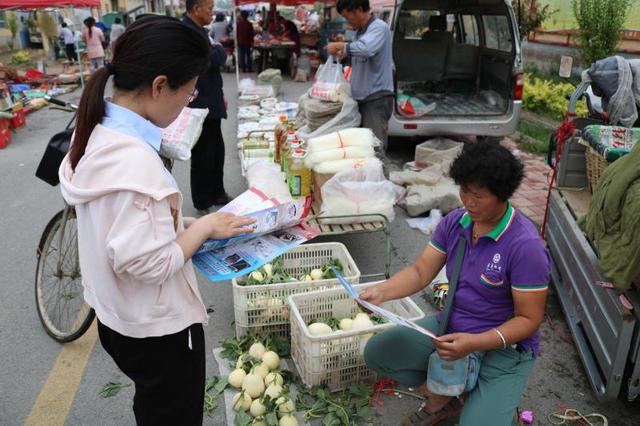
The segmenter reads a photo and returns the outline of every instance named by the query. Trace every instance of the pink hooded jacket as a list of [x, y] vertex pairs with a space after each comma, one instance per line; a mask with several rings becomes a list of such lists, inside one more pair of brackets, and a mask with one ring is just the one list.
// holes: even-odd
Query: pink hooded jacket
[[172, 183], [157, 152], [143, 141], [98, 124], [92, 133], [84, 155], [73, 173], [67, 156], [62, 162], [59, 172], [62, 194], [68, 204], [75, 206], [77, 219], [80, 263], [86, 302], [94, 308], [100, 321], [110, 328], [124, 335], [137, 338], [173, 334], [195, 323], [207, 323], [208, 316], [197, 286], [197, 281], [191, 260], [185, 261], [182, 250], [175, 240], [184, 229], [181, 211], [182, 195]]

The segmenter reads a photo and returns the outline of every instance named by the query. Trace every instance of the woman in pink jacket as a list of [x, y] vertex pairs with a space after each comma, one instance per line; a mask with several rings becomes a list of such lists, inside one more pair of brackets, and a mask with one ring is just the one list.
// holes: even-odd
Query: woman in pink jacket
[[[117, 365], [136, 384], [133, 408], [137, 423], [143, 425], [202, 425], [205, 373], [205, 349], [203, 326], [209, 319], [197, 286], [196, 276], [190, 258], [207, 238], [222, 239], [248, 232], [253, 220], [222, 213], [212, 213], [197, 219], [181, 216], [182, 195], [174, 179], [164, 166], [159, 154], [162, 131], [197, 94], [195, 85], [199, 75], [208, 69], [209, 45], [205, 36], [172, 18], [153, 16], [136, 21], [118, 38], [113, 63], [96, 71], [82, 94], [73, 142], [59, 172], [63, 196], [76, 209], [81, 266], [85, 300], [96, 311], [100, 341]], [[104, 100], [105, 84], [113, 76], [113, 99]]]
[[105, 52], [102, 44], [105, 40], [104, 35], [101, 29], [95, 26], [96, 20], [92, 17], [84, 19], [85, 28], [82, 29], [82, 33], [83, 39], [87, 47], [87, 53], [89, 60], [91, 71], [93, 72], [104, 65]]

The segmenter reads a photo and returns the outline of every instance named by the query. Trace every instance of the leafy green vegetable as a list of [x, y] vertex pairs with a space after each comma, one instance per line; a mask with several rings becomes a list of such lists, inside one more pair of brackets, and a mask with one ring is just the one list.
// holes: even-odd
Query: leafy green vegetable
[[229, 384], [227, 378], [220, 378], [216, 376], [210, 377], [212, 378], [207, 378], [205, 382], [204, 405], [204, 411], [210, 416], [218, 406], [217, 401], [218, 396], [223, 393], [226, 388]]
[[99, 394], [103, 398], [108, 398], [114, 396], [119, 393], [121, 389], [128, 387], [132, 385], [131, 383], [125, 384], [118, 382], [109, 382], [104, 385]]
[[[253, 285], [261, 285], [292, 282], [299, 281], [300, 277], [289, 274], [284, 267], [284, 260], [282, 257], [278, 257], [271, 262], [272, 270], [271, 276], [269, 277], [264, 267], [257, 269], [262, 275], [264, 277], [262, 281], [257, 280], [250, 274], [242, 279], [238, 280], [238, 284], [242, 286]], [[331, 269], [333, 266], [338, 272], [343, 273], [344, 267], [338, 259], [331, 259], [330, 261], [318, 267], [323, 271], [322, 279], [326, 279], [335, 278], [335, 274]], [[309, 275], [311, 268], [305, 268], [301, 276]]]
[[366, 423], [370, 421], [372, 413], [369, 407], [369, 402], [373, 392], [373, 388], [360, 384], [352, 384], [346, 389], [340, 392], [332, 394], [325, 388], [314, 388], [300, 392], [296, 403], [297, 407], [305, 410], [305, 420], [309, 421], [314, 418], [322, 419], [322, 425], [328, 426], [333, 425], [348, 426]]

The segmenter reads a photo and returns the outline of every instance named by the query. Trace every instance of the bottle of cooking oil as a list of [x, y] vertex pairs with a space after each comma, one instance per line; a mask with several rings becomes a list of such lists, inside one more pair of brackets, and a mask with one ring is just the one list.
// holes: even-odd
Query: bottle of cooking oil
[[287, 177], [290, 193], [294, 197], [308, 197], [311, 193], [311, 170], [306, 167], [304, 163], [306, 153], [303, 149], [299, 149], [292, 150], [289, 157]]
[[289, 130], [287, 133], [286, 137], [281, 145], [280, 152], [280, 158], [281, 170], [286, 176], [287, 170], [287, 166], [288, 156], [291, 151], [291, 146], [293, 142], [297, 140], [295, 135], [295, 131]]

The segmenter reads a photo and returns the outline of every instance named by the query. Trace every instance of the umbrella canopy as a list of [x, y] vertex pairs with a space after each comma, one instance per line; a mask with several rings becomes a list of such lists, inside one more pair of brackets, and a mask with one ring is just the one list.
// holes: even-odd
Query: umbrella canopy
[[[274, 4], [286, 6], [294, 6], [306, 4], [315, 4], [319, 0], [261, 0], [264, 2], [268, 2]], [[236, 0], [236, 5], [253, 4], [259, 3], [259, 0]], [[336, 1], [325, 1], [325, 3], [333, 3]], [[4, 0], [0, 0], [0, 4], [1, 2]]]
[[58, 7], [100, 7], [100, 0], [0, 0], [0, 9], [36, 9]]

